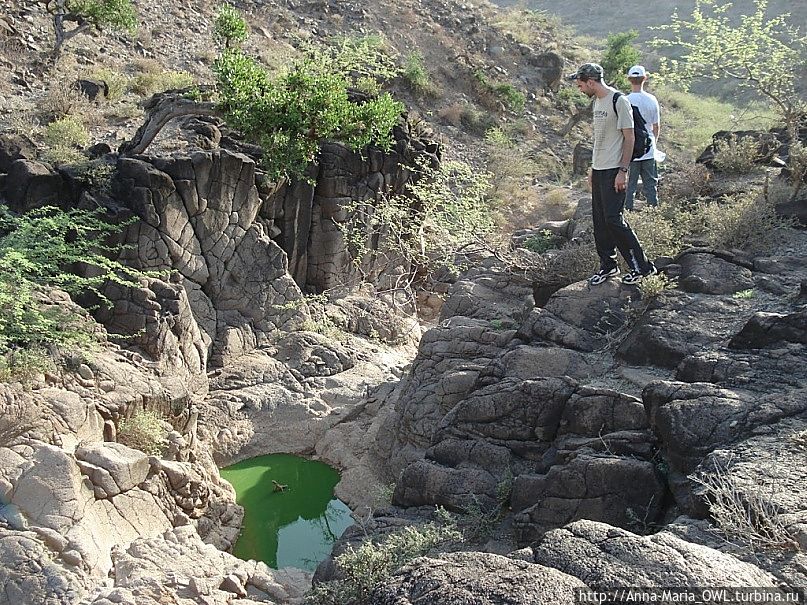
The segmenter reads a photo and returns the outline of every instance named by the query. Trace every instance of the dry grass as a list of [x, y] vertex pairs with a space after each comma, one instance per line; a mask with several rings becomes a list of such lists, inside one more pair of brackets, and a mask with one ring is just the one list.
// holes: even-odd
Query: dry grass
[[736, 545], [749, 547], [753, 550], [764, 549], [792, 549], [798, 547], [774, 501], [780, 489], [774, 482], [761, 481], [752, 487], [732, 473], [730, 460], [725, 466], [717, 465], [705, 473], [689, 477], [703, 488], [703, 494], [709, 505], [710, 514], [727, 541]]

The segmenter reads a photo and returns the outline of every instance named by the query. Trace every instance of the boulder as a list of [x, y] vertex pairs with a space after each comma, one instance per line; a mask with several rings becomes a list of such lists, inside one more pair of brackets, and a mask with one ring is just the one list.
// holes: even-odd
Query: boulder
[[578, 521], [563, 528], [549, 532], [532, 551], [535, 562], [583, 580], [592, 590], [598, 590], [628, 587], [760, 587], [779, 588], [776, 579], [759, 568], [713, 549], [687, 542], [664, 531], [650, 536], [642, 536], [601, 523], [590, 521]]
[[76, 450], [75, 455], [83, 474], [89, 477], [94, 486], [96, 498], [102, 498], [111, 497], [130, 490], [142, 483], [146, 478], [150, 469], [148, 456], [142, 452], [118, 443], [98, 443], [81, 446]]
[[449, 553], [415, 559], [400, 569], [373, 592], [369, 600], [370, 605], [452, 605], [460, 603], [472, 603], [476, 605], [531, 605], [537, 603], [573, 604], [579, 602], [574, 596], [587, 588], [583, 582], [557, 570], [489, 553], [472, 552], [468, 553]]

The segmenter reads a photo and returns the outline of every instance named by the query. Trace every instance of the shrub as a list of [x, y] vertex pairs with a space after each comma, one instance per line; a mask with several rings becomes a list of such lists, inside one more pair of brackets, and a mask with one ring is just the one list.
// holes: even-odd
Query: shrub
[[219, 41], [223, 41], [226, 48], [242, 43], [248, 38], [248, 28], [246, 22], [236, 8], [227, 3], [223, 3], [219, 8], [214, 24], [214, 38]]
[[508, 148], [513, 146], [513, 142], [501, 127], [495, 127], [487, 130], [485, 134], [485, 141], [495, 147]]
[[704, 165], [690, 162], [665, 172], [659, 184], [659, 199], [665, 202], [674, 202], [693, 201], [699, 198], [707, 196], [711, 191], [711, 173]]
[[793, 225], [793, 219], [781, 217], [777, 214], [773, 201], [755, 191], [751, 191], [728, 196], [725, 200], [709, 204], [702, 209], [703, 234], [708, 243], [714, 247], [728, 249], [737, 248], [753, 252], [761, 252], [774, 248], [781, 239], [783, 230]]
[[553, 248], [557, 248], [560, 239], [550, 231], [545, 229], [536, 234], [526, 239], [523, 247], [535, 253], [542, 254]]
[[650, 301], [661, 297], [668, 291], [677, 288], [677, 279], [673, 278], [669, 278], [665, 273], [657, 273], [659, 274], [644, 277], [638, 286], [643, 301]]
[[[418, 179], [408, 184], [405, 194], [385, 197], [379, 203], [357, 202], [347, 208], [352, 218], [340, 225], [353, 258], [358, 262], [371, 256], [378, 262], [385, 258], [392, 266], [405, 265], [404, 272], [411, 270], [410, 279], [419, 274], [430, 274], [441, 268], [456, 274], [458, 268], [455, 256], [463, 248], [475, 243], [481, 243], [494, 227], [487, 198], [491, 175], [458, 161], [445, 161], [436, 170], [420, 165]], [[375, 247], [368, 246], [368, 242], [377, 242]]]
[[[49, 346], [89, 345], [92, 341], [92, 332], [86, 329], [86, 320], [82, 315], [52, 303], [43, 294], [48, 288], [58, 288], [70, 294], [92, 292], [102, 300], [107, 301], [99, 289], [110, 280], [125, 286], [135, 285], [142, 274], [104, 256], [112, 250], [101, 243], [118, 228], [102, 220], [101, 212], [73, 209], [65, 211], [50, 207], [41, 207], [18, 218], [0, 209], [0, 246], [0, 355], [21, 349], [42, 348]], [[79, 275], [70, 270], [82, 264], [93, 267], [92, 276]]]
[[687, 246], [694, 233], [700, 230], [698, 225], [699, 217], [699, 212], [697, 208], [680, 203], [668, 202], [655, 207], [646, 207], [640, 212], [633, 212], [628, 214], [627, 220], [634, 230], [646, 254], [651, 260], [661, 256], [674, 257]]
[[45, 141], [49, 146], [54, 147], [60, 146], [65, 147], [83, 147], [87, 145], [89, 141], [89, 134], [80, 120], [72, 116], [68, 116], [50, 123], [46, 126], [44, 135]]
[[517, 112], [523, 111], [525, 105], [526, 99], [525, 95], [511, 84], [491, 81], [482, 69], [478, 69], [473, 72], [473, 76], [483, 96], [499, 101], [504, 108]]
[[575, 86], [563, 86], [558, 92], [556, 97], [558, 101], [563, 107], [571, 109], [587, 107], [592, 101]]
[[626, 32], [615, 33], [608, 36], [606, 43], [606, 49], [601, 63], [605, 73], [605, 80], [614, 87], [621, 90], [626, 90], [630, 88], [630, 83], [625, 75], [630, 67], [640, 61], [641, 53], [631, 45], [638, 36], [638, 31], [632, 30]]
[[794, 549], [799, 547], [788, 529], [788, 522], [779, 511], [775, 499], [785, 488], [770, 481], [760, 481], [751, 485], [733, 473], [730, 460], [725, 465], [717, 464], [707, 472], [689, 477], [702, 487], [703, 496], [708, 503], [710, 514], [727, 541], [748, 547], [755, 551], [760, 548], [773, 549]]
[[[236, 49], [225, 50], [214, 65], [220, 96], [220, 107], [224, 110], [229, 124], [249, 136], [266, 150], [263, 163], [271, 179], [294, 176], [302, 179], [309, 163], [315, 159], [321, 140], [337, 140], [356, 150], [372, 144], [388, 149], [392, 143], [392, 128], [398, 121], [404, 107], [387, 93], [355, 102], [350, 101], [348, 91], [369, 79], [377, 80], [387, 75], [387, 62], [369, 41], [344, 40], [338, 47], [309, 50], [278, 77], [272, 77], [253, 59]], [[367, 59], [366, 63], [359, 62], [363, 56]]]
[[[0, 352], [0, 382], [19, 382], [25, 385], [30, 384], [36, 376], [45, 372], [55, 370], [55, 365], [50, 355], [43, 349], [35, 347], [29, 349], [17, 348]], [[20, 433], [29, 429], [20, 427], [25, 426], [24, 413], [16, 423], [12, 417], [5, 422], [0, 422], [0, 445], [4, 439], [4, 431], [10, 430], [12, 425], [16, 425]]]
[[173, 71], [162, 70], [155, 72], [142, 72], [136, 75], [132, 80], [129, 86], [130, 91], [142, 96], [148, 96], [168, 90], [185, 88], [193, 85], [194, 81], [193, 77], [190, 73], [182, 71]]
[[165, 452], [167, 431], [162, 418], [157, 412], [146, 410], [141, 410], [134, 413], [132, 417], [121, 420], [117, 432], [119, 442], [127, 446], [144, 452], [150, 455], [160, 456]]
[[72, 116], [83, 121], [87, 120], [92, 114], [94, 110], [93, 104], [79, 90], [74, 84], [74, 74], [66, 74], [64, 78], [59, 78], [51, 83], [45, 96], [37, 105], [37, 109], [46, 122], [57, 121], [68, 116]]
[[100, 68], [92, 71], [91, 78], [94, 80], [106, 82], [108, 89], [107, 100], [114, 101], [120, 100], [127, 91], [129, 84], [130, 78], [119, 71], [109, 68]]
[[715, 150], [713, 163], [716, 170], [730, 174], [742, 175], [759, 169], [760, 150], [759, 143], [752, 137], [737, 138], [736, 135], [731, 135], [727, 140], [719, 141], [715, 144]]
[[413, 559], [427, 554], [436, 548], [449, 542], [461, 540], [463, 535], [456, 529], [456, 524], [444, 510], [438, 509], [441, 520], [417, 527], [411, 526], [386, 536], [378, 542], [367, 540], [356, 549], [349, 545], [345, 552], [335, 558], [335, 562], [340, 574], [340, 579], [318, 584], [307, 596], [305, 603], [309, 605], [367, 605], [374, 588], [389, 577], [398, 569]]
[[414, 91], [421, 94], [430, 94], [434, 92], [434, 88], [424, 63], [422, 54], [418, 51], [411, 53], [406, 57], [402, 71], [402, 75]]

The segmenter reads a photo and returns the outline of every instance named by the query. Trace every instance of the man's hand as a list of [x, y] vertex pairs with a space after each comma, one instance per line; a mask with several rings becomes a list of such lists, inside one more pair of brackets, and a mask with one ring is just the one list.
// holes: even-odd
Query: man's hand
[[592, 191], [593, 187], [592, 183], [593, 173], [591, 169], [588, 172], [587, 180], [588, 184], [588, 187], [589, 191]]
[[626, 190], [627, 182], [627, 173], [620, 170], [617, 174], [614, 185], [615, 191], [619, 192]]

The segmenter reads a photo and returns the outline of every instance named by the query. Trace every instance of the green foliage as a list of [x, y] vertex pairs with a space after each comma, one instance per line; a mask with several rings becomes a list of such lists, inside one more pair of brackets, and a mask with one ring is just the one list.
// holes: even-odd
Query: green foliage
[[642, 296], [642, 300], [645, 301], [656, 299], [662, 296], [668, 291], [677, 288], [677, 278], [669, 278], [665, 273], [658, 273], [658, 274], [645, 277], [639, 284], [638, 288]]
[[666, 62], [661, 70], [665, 78], [685, 89], [696, 79], [718, 80], [725, 79], [737, 81], [741, 88], [767, 100], [784, 121], [793, 139], [800, 119], [807, 113], [807, 99], [796, 87], [807, 64], [807, 37], [787, 24], [787, 14], [766, 16], [768, 0], [755, 0], [755, 11], [750, 15], [742, 15], [738, 25], [729, 17], [728, 12], [732, 5], [718, 0], [697, 0], [690, 18], [683, 18], [674, 12], [670, 23], [657, 29], [669, 34], [669, 38], [657, 38], [651, 43], [658, 48], [678, 48], [683, 53], [680, 59]]
[[[42, 207], [19, 217], [0, 211], [0, 264], [0, 355], [22, 348], [41, 348], [51, 345], [88, 345], [93, 336], [85, 327], [86, 320], [81, 315], [48, 301], [44, 294], [47, 288], [58, 288], [70, 294], [92, 292], [106, 302], [99, 288], [109, 281], [130, 287], [141, 274], [103, 256], [110, 248], [101, 243], [117, 229], [103, 220], [100, 211], [93, 212], [75, 209], [65, 211], [50, 207]], [[80, 263], [94, 267], [93, 276], [86, 277], [70, 271]]]
[[225, 50], [214, 65], [220, 96], [220, 106], [225, 112], [230, 125], [248, 135], [266, 150], [264, 164], [271, 178], [303, 177], [309, 163], [315, 159], [321, 140], [340, 141], [355, 151], [373, 143], [388, 150], [392, 143], [392, 130], [404, 108], [387, 93], [354, 102], [349, 99], [348, 90], [372, 81], [377, 82], [386, 75], [387, 60], [378, 52], [371, 52], [375, 43], [370, 40], [344, 39], [335, 47], [309, 49], [303, 56], [277, 77], [271, 77], [266, 70], [253, 59], [236, 49]]
[[674, 257], [687, 246], [693, 235], [702, 228], [698, 223], [701, 219], [700, 207], [670, 201], [655, 207], [646, 207], [640, 212], [633, 212], [629, 214], [628, 222], [636, 233], [648, 258], [652, 259], [663, 256]]
[[487, 130], [485, 134], [485, 141], [492, 146], [502, 148], [509, 148], [513, 146], [513, 141], [501, 127], [494, 127]]
[[558, 237], [554, 235], [551, 231], [544, 229], [537, 234], [530, 237], [524, 242], [523, 247], [535, 253], [542, 254], [553, 248], [557, 248], [560, 242]]
[[139, 410], [130, 417], [120, 421], [117, 432], [118, 442], [130, 447], [144, 452], [150, 455], [160, 456], [165, 452], [167, 432], [163, 419], [157, 412], [148, 410]]
[[71, 116], [70, 115], [50, 123], [46, 126], [44, 134], [45, 142], [52, 147], [60, 146], [69, 147], [85, 147], [89, 141], [89, 134], [83, 124], [77, 117]]
[[639, 62], [641, 55], [632, 45], [639, 33], [635, 30], [608, 35], [606, 43], [606, 49], [602, 61], [606, 81], [617, 89], [625, 90], [630, 89], [630, 83], [625, 75], [631, 66]]
[[520, 112], [524, 110], [526, 99], [525, 95], [511, 84], [491, 81], [482, 69], [477, 69], [473, 74], [474, 79], [478, 84], [483, 95], [489, 96], [501, 103], [504, 108], [516, 112]]
[[114, 69], [104, 67], [94, 70], [91, 75], [92, 80], [102, 81], [106, 83], [108, 88], [107, 100], [111, 102], [120, 100], [126, 92], [129, 86], [129, 78], [124, 74]]
[[740, 299], [753, 299], [756, 293], [754, 288], [750, 288], [733, 293], [733, 298]]
[[129, 84], [129, 90], [139, 95], [148, 96], [168, 90], [186, 88], [194, 84], [194, 78], [190, 73], [182, 71], [160, 70], [158, 71], [148, 71], [137, 74]]
[[775, 248], [781, 240], [783, 231], [793, 225], [793, 219], [778, 216], [773, 201], [755, 191], [750, 191], [729, 196], [724, 200], [707, 205], [702, 209], [700, 220], [705, 238], [710, 245], [717, 248], [730, 249], [736, 248], [753, 252], [762, 252]]
[[106, 27], [131, 33], [135, 31], [138, 23], [136, 9], [130, 0], [67, 0], [66, 5], [70, 13], [82, 16], [96, 27], [100, 29]]
[[[19, 382], [25, 385], [30, 384], [38, 374], [55, 370], [55, 365], [51, 357], [45, 350], [36, 347], [28, 349], [11, 349], [0, 353], [0, 382]], [[0, 428], [1, 436], [4, 429]], [[4, 440], [0, 437], [0, 443]]]
[[430, 78], [428, 71], [425, 66], [422, 54], [418, 51], [414, 51], [407, 56], [404, 62], [402, 73], [403, 78], [407, 81], [412, 89], [419, 94], [432, 94], [434, 91], [434, 86]]
[[[394, 265], [403, 261], [407, 267], [413, 267], [412, 275], [433, 272], [440, 268], [453, 272], [457, 271], [455, 256], [464, 246], [481, 242], [494, 227], [487, 198], [491, 175], [458, 161], [447, 161], [435, 170], [421, 165], [419, 179], [408, 185], [405, 194], [387, 197], [379, 203], [357, 202], [347, 208], [351, 218], [340, 225], [350, 252], [358, 264], [370, 255], [377, 259], [386, 258]], [[373, 249], [368, 246], [368, 242], [377, 242]]]
[[248, 36], [248, 28], [246, 22], [236, 8], [227, 3], [223, 3], [219, 8], [214, 24], [214, 37], [217, 41], [224, 42], [225, 48], [230, 48], [244, 42]]
[[741, 175], [760, 170], [758, 163], [761, 155], [758, 141], [752, 137], [746, 137], [738, 139], [735, 135], [731, 135], [728, 139], [719, 141], [715, 144], [714, 161], [713, 159], [714, 168], [718, 171], [729, 174]]
[[575, 108], [583, 108], [591, 104], [591, 100], [575, 86], [564, 86], [557, 92], [557, 101], [564, 107], [572, 109]]
[[462, 534], [457, 530], [455, 521], [442, 509], [437, 509], [442, 520], [419, 526], [410, 526], [386, 536], [378, 542], [367, 540], [357, 548], [350, 546], [334, 559], [342, 579], [317, 584], [307, 596], [305, 605], [368, 605], [373, 589], [388, 578], [398, 569], [413, 559], [427, 554], [443, 544], [462, 539]]

